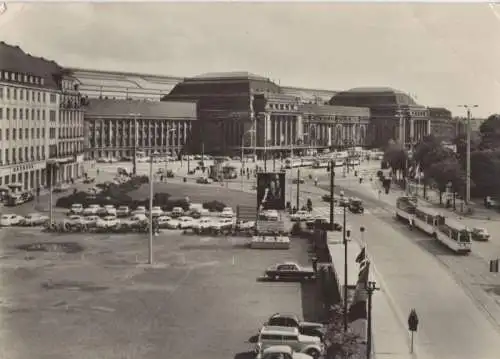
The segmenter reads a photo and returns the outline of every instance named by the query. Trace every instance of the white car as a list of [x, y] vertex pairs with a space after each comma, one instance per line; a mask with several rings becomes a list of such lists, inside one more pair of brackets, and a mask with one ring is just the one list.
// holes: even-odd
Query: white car
[[96, 224], [97, 228], [111, 228], [117, 226], [119, 223], [119, 221], [116, 216], [106, 216], [104, 217], [99, 219]]
[[73, 226], [76, 225], [83, 225], [87, 224], [86, 218], [80, 215], [71, 215], [65, 220], [65, 224], [66, 223]]
[[179, 225], [179, 229], [187, 229], [191, 228], [196, 221], [191, 217], [185, 216], [183, 216], [178, 218]]
[[146, 208], [143, 206], [138, 206], [133, 212], [132, 210], [132, 215], [140, 215], [138, 214], [146, 215]]
[[70, 213], [75, 214], [82, 214], [84, 210], [83, 205], [81, 204], [73, 204], [70, 209]]
[[217, 231], [218, 230], [229, 229], [233, 227], [234, 223], [233, 219], [231, 218], [222, 218], [218, 220], [213, 222], [211, 227], [212, 229]]
[[[168, 216], [162, 215], [157, 218], [158, 224], [160, 228], [168, 228], [168, 223], [173, 220], [172, 219], [172, 218]], [[178, 226], [178, 223], [177, 224]]]
[[153, 217], [158, 217], [164, 214], [162, 209], [160, 208], [162, 207], [157, 206], [153, 206], [151, 212]]
[[174, 207], [172, 210], [171, 214], [172, 218], [175, 218], [183, 216], [184, 212], [183, 208], [179, 207]]
[[105, 205], [104, 208], [106, 215], [111, 216], [115, 216], [117, 215], [117, 211], [115, 207], [111, 205]]
[[261, 355], [266, 352], [266, 350], [276, 346], [281, 346], [285, 343], [282, 338], [286, 336], [286, 345], [293, 349], [293, 351], [305, 354], [316, 359], [325, 353], [325, 348], [319, 337], [317, 337], [304, 335], [300, 334], [299, 329], [292, 327], [270, 326], [264, 326], [260, 331], [255, 351], [257, 354], [257, 358], [261, 358]]
[[176, 219], [172, 218], [171, 219], [165, 222], [164, 227], [170, 229], [179, 229], [180, 223], [179, 219], [177, 217]]
[[234, 217], [234, 213], [232, 208], [230, 207], [225, 207], [222, 212], [221, 215], [221, 217], [226, 218], [232, 218]]
[[277, 210], [266, 210], [262, 212], [262, 216], [267, 220], [274, 221], [278, 221], [279, 219], [279, 214]]
[[255, 221], [250, 221], [238, 220], [236, 224], [236, 228], [240, 230], [252, 229], [255, 228]]
[[139, 213], [134, 215], [130, 218], [130, 222], [131, 224], [135, 224], [143, 222], [147, 222], [148, 220], [148, 219], [145, 214], [143, 214]]
[[205, 218], [201, 218], [193, 223], [192, 228], [197, 233], [205, 231], [210, 229], [213, 223], [213, 221], [211, 218], [203, 217]]
[[100, 212], [102, 211], [102, 207], [99, 205], [95, 204], [91, 204], [86, 208], [84, 209], [83, 214], [86, 215], [96, 215]]
[[22, 216], [14, 214], [5, 214], [0, 217], [0, 226], [12, 226], [21, 224], [24, 219]]
[[119, 206], [117, 210], [116, 211], [116, 216], [119, 217], [126, 217], [130, 214], [130, 210], [128, 206]]
[[290, 216], [290, 218], [291, 221], [305, 221], [310, 220], [312, 216], [308, 211], [300, 210]]
[[92, 216], [87, 216], [83, 218], [83, 222], [88, 226], [91, 227], [95, 227], [100, 219], [100, 217], [96, 215], [90, 215]]
[[256, 359], [277, 359], [275, 358], [284, 359], [313, 359], [313, 357], [307, 354], [302, 353], [294, 351], [290, 346], [286, 345], [275, 345], [277, 346], [272, 346], [265, 348], [267, 349], [262, 350], [257, 354]]
[[26, 216], [22, 222], [23, 225], [28, 226], [34, 226], [43, 225], [47, 222], [49, 221], [49, 217], [38, 213], [31, 213]]

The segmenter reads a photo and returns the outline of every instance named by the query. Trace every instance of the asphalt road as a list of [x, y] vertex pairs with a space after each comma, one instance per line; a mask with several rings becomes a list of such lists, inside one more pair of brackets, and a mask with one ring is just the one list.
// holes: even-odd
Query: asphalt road
[[[249, 341], [269, 315], [281, 311], [307, 314], [306, 319], [310, 319], [314, 311], [310, 288], [303, 288], [297, 283], [271, 283], [256, 281], [266, 267], [280, 261], [294, 260], [307, 265], [306, 242], [295, 241], [289, 251], [256, 251], [244, 247], [244, 239], [219, 237], [215, 238], [168, 233], [155, 238], [155, 267], [142, 265], [147, 257], [146, 238], [135, 235], [115, 236], [101, 235], [65, 237], [42, 235], [34, 229], [8, 229], [3, 231], [1, 264], [4, 290], [1, 297], [2, 327], [2, 357], [18, 359], [63, 359], [107, 358], [111, 359], [136, 358], [147, 359], [182, 358], [251, 358], [247, 353], [254, 347]], [[39, 242], [76, 242], [85, 248], [80, 252], [71, 254], [49, 252], [29, 252], [18, 250], [17, 245]]]
[[[457, 256], [439, 243], [416, 231], [409, 231], [406, 225], [394, 221], [394, 209], [371, 197], [363, 196], [360, 192], [344, 189], [347, 195], [354, 195], [363, 199], [368, 212], [363, 215], [348, 214], [347, 221], [353, 231], [353, 235], [360, 239], [359, 227], [366, 227], [365, 239], [368, 245], [368, 251], [383, 282], [384, 288], [391, 298], [402, 324], [401, 330], [405, 330], [407, 316], [411, 308], [416, 308], [420, 318], [420, 327], [416, 338], [418, 358], [440, 358], [444, 359], [467, 358], [495, 359], [500, 351], [500, 342], [499, 325], [491, 315], [498, 307], [484, 307], [488, 296], [482, 282], [487, 267], [483, 259], [473, 254], [469, 256]], [[340, 221], [342, 217], [337, 215], [336, 221]]]

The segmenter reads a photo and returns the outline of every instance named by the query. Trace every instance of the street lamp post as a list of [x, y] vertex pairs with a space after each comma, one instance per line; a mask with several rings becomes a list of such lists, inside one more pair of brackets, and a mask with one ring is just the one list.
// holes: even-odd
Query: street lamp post
[[245, 136], [249, 133], [255, 133], [255, 129], [253, 128], [248, 130], [242, 134], [241, 143], [241, 164], [242, 168], [241, 183], [241, 189], [243, 189], [243, 181], [245, 165], [244, 158], [244, 140]]
[[344, 331], [348, 331], [348, 238], [350, 235], [350, 231], [347, 231], [346, 226], [346, 212], [347, 204], [343, 190], [340, 194], [340, 202], [343, 208], [343, 233], [344, 255], [344, 314]]
[[138, 137], [137, 118], [142, 115], [139, 113], [130, 113], [127, 115], [133, 117], [134, 138], [133, 151], [133, 172], [132, 170], [133, 175], [137, 175], [137, 157]]
[[334, 217], [334, 208], [335, 204], [334, 197], [335, 177], [335, 161], [331, 160], [329, 165], [330, 169], [330, 221], [330, 228], [331, 230], [335, 230]]
[[471, 157], [470, 159], [471, 153], [471, 109], [479, 107], [477, 105], [462, 105], [458, 106], [467, 109], [467, 123], [466, 134], [467, 138], [466, 163], [466, 198], [465, 196], [466, 205], [468, 206], [470, 202], [470, 198], [471, 176]]
[[153, 204], [154, 189], [153, 180], [153, 158], [155, 157], [155, 153], [151, 153], [150, 157], [149, 180], [150, 184], [149, 187], [149, 223], [149, 238], [148, 242], [149, 246], [148, 264], [153, 264], [153, 234], [154, 236], [153, 229], [153, 216], [152, 212]]
[[381, 289], [377, 287], [376, 286], [376, 282], [370, 280], [367, 284], [366, 288], [368, 299], [367, 328], [366, 357], [367, 359], [371, 359], [372, 349], [372, 296], [374, 292], [375, 291]]

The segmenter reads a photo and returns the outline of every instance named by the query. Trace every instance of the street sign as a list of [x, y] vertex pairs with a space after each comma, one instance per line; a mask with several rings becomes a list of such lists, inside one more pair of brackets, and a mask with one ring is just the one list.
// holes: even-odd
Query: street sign
[[493, 273], [498, 273], [499, 271], [499, 264], [500, 260], [498, 259], [493, 259], [495, 260], [490, 260], [490, 272]]
[[416, 312], [413, 308], [410, 312], [408, 319], [408, 327], [411, 332], [417, 332], [419, 320]]

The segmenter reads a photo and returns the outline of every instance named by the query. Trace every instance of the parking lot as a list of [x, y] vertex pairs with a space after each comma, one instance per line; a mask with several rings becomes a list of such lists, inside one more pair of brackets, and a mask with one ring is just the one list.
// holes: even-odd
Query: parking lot
[[[125, 235], [78, 234], [58, 236], [40, 233], [38, 229], [6, 228], [1, 231], [2, 241], [0, 262], [4, 289], [1, 297], [3, 330], [2, 357], [11, 358], [159, 358], [246, 358], [253, 345], [248, 342], [269, 315], [279, 311], [301, 313], [305, 310], [307, 320], [314, 311], [311, 287], [302, 288], [300, 283], [271, 283], [257, 281], [265, 268], [277, 262], [293, 260], [307, 265], [307, 243], [302, 239], [293, 240], [291, 250], [280, 251], [252, 250], [245, 247], [245, 239], [241, 238], [183, 235], [178, 231], [166, 232], [155, 238], [155, 263], [153, 267], [144, 264], [147, 260], [147, 236], [135, 234]], [[32, 246], [40, 242], [53, 244]]]

